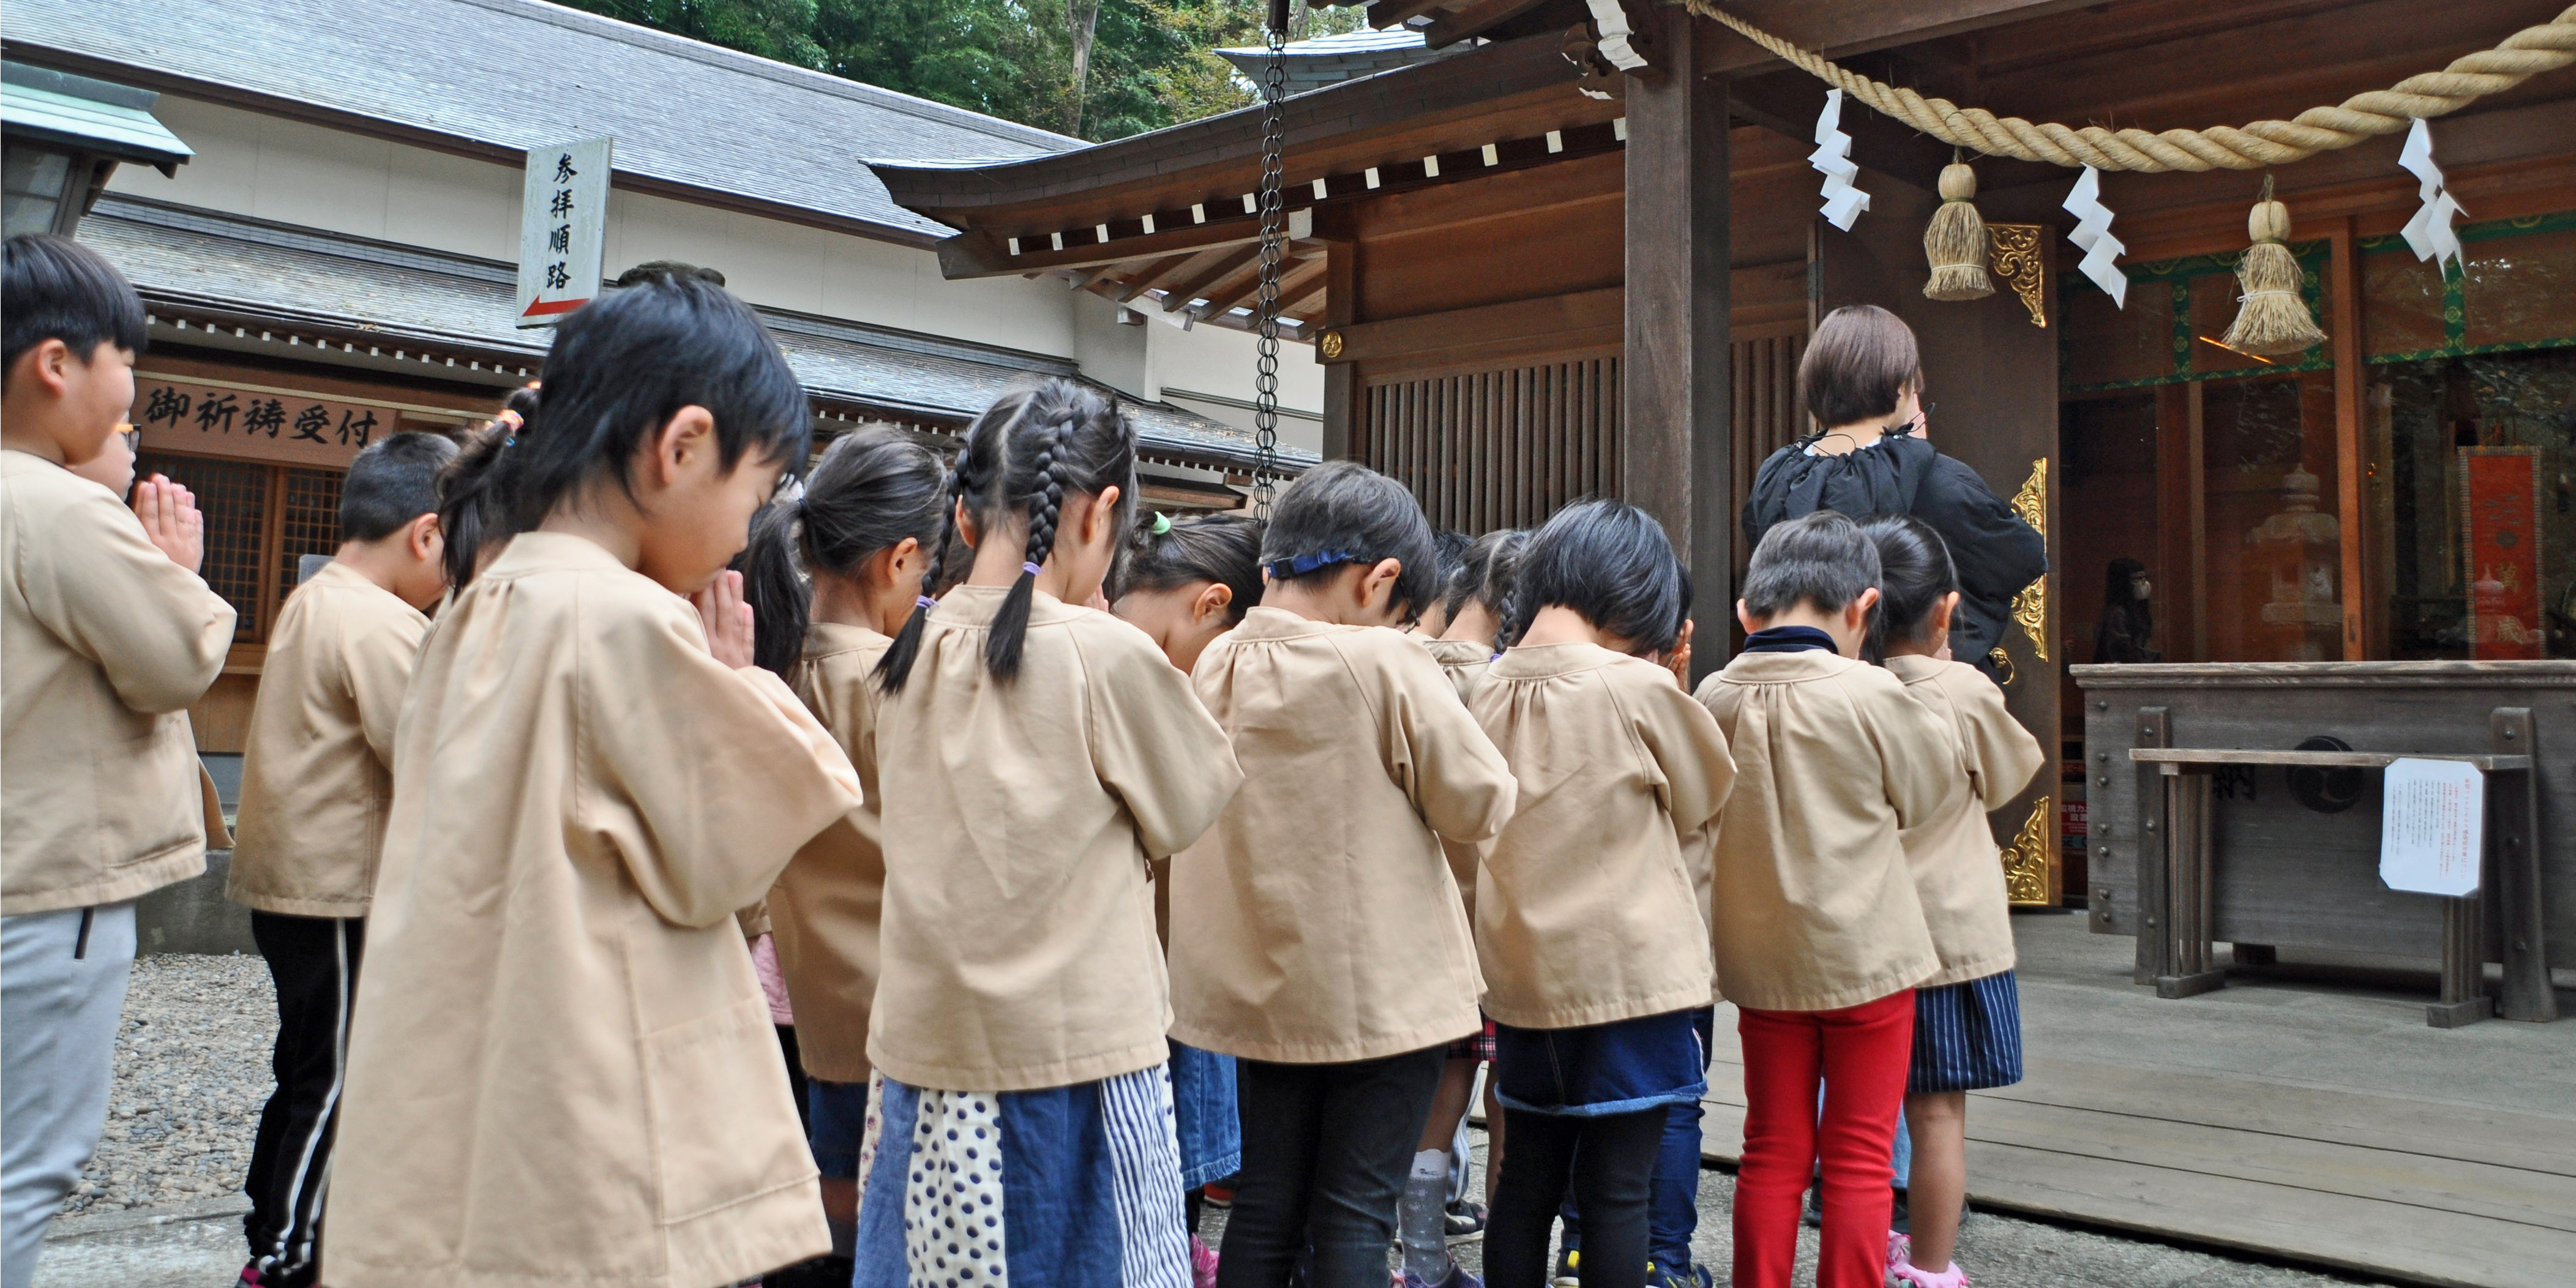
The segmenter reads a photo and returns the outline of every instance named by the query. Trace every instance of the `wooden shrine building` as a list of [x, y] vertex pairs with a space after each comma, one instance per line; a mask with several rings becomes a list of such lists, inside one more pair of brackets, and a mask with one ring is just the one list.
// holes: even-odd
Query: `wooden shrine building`
[[[1792, 383], [1805, 335], [1833, 307], [1871, 301], [1907, 317], [1923, 343], [1931, 436], [2045, 529], [2054, 571], [2028, 594], [2000, 665], [2016, 713], [2067, 748], [2067, 774], [1996, 817], [2017, 900], [2112, 903], [2099, 928], [2133, 933], [2126, 857], [2086, 846], [2081, 697], [2068, 665], [2089, 663], [2110, 560], [2137, 558], [2152, 577], [2156, 646], [2169, 663], [2524, 659], [2550, 684], [2542, 740], [2576, 758], [2576, 656], [2576, 70], [2543, 71], [2430, 122], [2435, 155], [2462, 216], [2458, 266], [2421, 263], [2397, 234], [2422, 204], [2396, 133], [2258, 172], [2101, 173], [2127, 286], [2124, 308], [2079, 272], [2065, 202], [2080, 170], [1973, 153], [1996, 293], [1959, 304], [1926, 300], [1923, 235], [1951, 147], [1851, 100], [1840, 113], [1870, 206], [1848, 233], [1818, 217], [1820, 174], [1807, 163], [1827, 85], [1703, 14], [1626, 0], [1374, 0], [1372, 26], [1411, 25], [1447, 56], [1297, 94], [1287, 100], [1288, 330], [1326, 367], [1324, 455], [1361, 459], [1413, 487], [1436, 523], [1468, 531], [1533, 523], [1575, 496], [1618, 495], [1659, 515], [1701, 578], [1701, 665], [1723, 662], [1732, 600], [1715, 569], [1741, 570], [1738, 506], [1760, 459], [1807, 429]], [[2030, 121], [2156, 130], [2278, 120], [2400, 82], [2559, 16], [2553, 0], [2322, 2], [1720, 0], [1725, 13], [1879, 81]], [[1089, 149], [987, 164], [873, 166], [899, 205], [960, 230], [938, 248], [950, 277], [1055, 274], [1134, 309], [1223, 315], [1256, 291], [1261, 114], [1255, 108]], [[2268, 173], [2289, 208], [2306, 301], [2329, 339], [2307, 352], [2262, 358], [2224, 348], [2251, 205]], [[2576, 963], [2576, 782], [2546, 792], [2553, 952]], [[2536, 534], [2519, 562], [2469, 567], [2467, 510], [2506, 503]], [[1630, 28], [1644, 68], [1614, 72], [1604, 51], [1603, 14]]]

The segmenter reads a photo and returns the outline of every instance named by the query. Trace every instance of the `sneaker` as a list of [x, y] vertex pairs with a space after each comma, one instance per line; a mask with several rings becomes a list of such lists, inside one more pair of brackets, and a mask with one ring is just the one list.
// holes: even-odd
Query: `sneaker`
[[1482, 1238], [1487, 1226], [1488, 1214], [1485, 1206], [1464, 1200], [1458, 1200], [1447, 1204], [1444, 1210], [1446, 1241], [1452, 1244], [1474, 1241]]
[[1713, 1277], [1711, 1271], [1705, 1267], [1687, 1264], [1678, 1264], [1668, 1269], [1650, 1261], [1648, 1265], [1648, 1288], [1713, 1288]]
[[1219, 1254], [1211, 1249], [1194, 1234], [1190, 1239], [1193, 1288], [1213, 1288], [1216, 1282]]
[[1408, 1270], [1399, 1277], [1397, 1288], [1483, 1288], [1483, 1279], [1466, 1271], [1453, 1261], [1445, 1275], [1435, 1283], [1428, 1283]]
[[1821, 1184], [1811, 1186], [1807, 1191], [1805, 1202], [1802, 1212], [1802, 1222], [1810, 1228], [1820, 1228], [1823, 1221], [1821, 1190]]
[[1570, 1249], [1561, 1253], [1552, 1282], [1552, 1288], [1580, 1288], [1579, 1261], [1580, 1249]]
[[1970, 1281], [1954, 1262], [1944, 1271], [1937, 1273], [1923, 1270], [1915, 1266], [1909, 1260], [1891, 1268], [1890, 1272], [1896, 1282], [1908, 1288], [1969, 1288]]
[[1220, 1181], [1209, 1183], [1202, 1187], [1204, 1205], [1219, 1208], [1230, 1208], [1234, 1203], [1237, 1191], [1233, 1183], [1237, 1177], [1227, 1177]]

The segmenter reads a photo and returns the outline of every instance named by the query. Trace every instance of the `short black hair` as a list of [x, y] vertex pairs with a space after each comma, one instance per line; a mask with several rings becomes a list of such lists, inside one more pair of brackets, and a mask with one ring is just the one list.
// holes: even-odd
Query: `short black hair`
[[1876, 305], [1861, 304], [1840, 307], [1823, 318], [1800, 361], [1796, 381], [1799, 399], [1821, 430], [1892, 415], [1907, 390], [1920, 390], [1923, 380], [1916, 337], [1908, 325], [1896, 315]]
[[1483, 607], [1500, 622], [1508, 617], [1513, 589], [1516, 583], [1519, 559], [1530, 535], [1521, 529], [1497, 529], [1473, 540], [1446, 584], [1445, 609], [1452, 620], [1472, 601]]
[[1159, 533], [1152, 525], [1140, 526], [1131, 534], [1114, 571], [1112, 601], [1132, 592], [1170, 590], [1204, 580], [1230, 587], [1229, 621], [1239, 622], [1262, 595], [1261, 554], [1263, 521], [1247, 515], [1211, 514], [1173, 520]]
[[1306, 472], [1286, 488], [1275, 505], [1263, 543], [1261, 560], [1273, 580], [1285, 582], [1332, 575], [1344, 564], [1369, 565], [1391, 557], [1401, 564], [1392, 599], [1400, 620], [1414, 619], [1440, 595], [1439, 562], [1433, 531], [1417, 500], [1397, 482], [1355, 461], [1333, 461]]
[[1530, 537], [1520, 559], [1509, 634], [1518, 639], [1540, 610], [1554, 605], [1572, 609], [1600, 631], [1627, 641], [1639, 652], [1669, 651], [1677, 639], [1693, 598], [1690, 581], [1664, 530], [1654, 518], [1635, 506], [1603, 499], [1578, 502], [1558, 511]]
[[1741, 594], [1745, 611], [1753, 617], [1770, 618], [1804, 604], [1824, 613], [1837, 612], [1880, 583], [1881, 571], [1877, 549], [1852, 519], [1834, 510], [1821, 510], [1775, 525], [1765, 534], [1751, 557]]
[[138, 294], [117, 268], [86, 246], [46, 234], [21, 234], [5, 239], [5, 285], [0, 285], [0, 336], [5, 336], [5, 354], [0, 354], [0, 377], [13, 367], [21, 355], [51, 339], [58, 339], [85, 363], [103, 342], [138, 355], [147, 347], [147, 318]]
[[1881, 569], [1881, 597], [1873, 612], [1863, 647], [1864, 659], [1883, 664], [1889, 641], [1919, 644], [1924, 642], [1932, 611], [1942, 597], [1959, 589], [1955, 565], [1944, 538], [1932, 527], [1909, 515], [1881, 515], [1862, 524], [1862, 531], [1876, 549]]
[[443, 434], [409, 431], [391, 435], [359, 452], [343, 480], [338, 514], [342, 541], [374, 542], [394, 533], [422, 515], [439, 510], [436, 481], [443, 468], [459, 454], [459, 446]]
[[1454, 529], [1439, 528], [1434, 531], [1438, 583], [1442, 588], [1442, 611], [1450, 611], [1446, 602], [1446, 590], [1458, 572], [1472, 544], [1472, 538]]

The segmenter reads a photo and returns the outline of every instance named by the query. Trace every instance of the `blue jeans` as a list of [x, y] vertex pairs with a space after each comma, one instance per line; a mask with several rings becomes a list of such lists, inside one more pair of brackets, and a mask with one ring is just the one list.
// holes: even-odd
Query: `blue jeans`
[[[1661, 1272], [1691, 1265], [1690, 1245], [1697, 1229], [1697, 1193], [1700, 1180], [1703, 1108], [1699, 1100], [1671, 1104], [1654, 1171], [1649, 1211], [1649, 1258]], [[1560, 1214], [1564, 1223], [1562, 1246], [1568, 1250], [1581, 1247], [1577, 1208], [1570, 1194]], [[1712, 1037], [1713, 1008], [1703, 1008], [1692, 1013], [1692, 1022], [1705, 1052]]]
[[844, 1083], [809, 1078], [807, 1085], [810, 1123], [809, 1144], [822, 1179], [854, 1179], [864, 1131], [869, 1087], [866, 1082]]

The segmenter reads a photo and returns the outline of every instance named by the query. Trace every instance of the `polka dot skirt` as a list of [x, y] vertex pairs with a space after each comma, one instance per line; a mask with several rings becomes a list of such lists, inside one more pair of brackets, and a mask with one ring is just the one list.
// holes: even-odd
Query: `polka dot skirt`
[[921, 1090], [904, 1204], [905, 1245], [914, 1288], [1008, 1288], [1004, 1227], [1001, 1138], [997, 1099], [992, 1093]]

